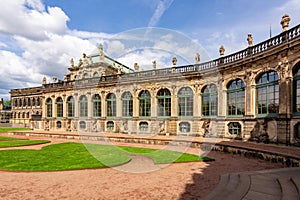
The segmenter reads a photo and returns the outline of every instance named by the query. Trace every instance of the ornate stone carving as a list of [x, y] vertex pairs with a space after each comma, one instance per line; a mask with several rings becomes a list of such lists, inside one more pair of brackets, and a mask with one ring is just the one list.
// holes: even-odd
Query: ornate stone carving
[[195, 60], [197, 65], [198, 64], [200, 63], [200, 53], [196, 53]]
[[291, 19], [288, 14], [285, 14], [282, 18], [281, 22], [282, 28], [282, 32], [287, 31], [289, 26], [289, 23]]
[[134, 69], [136, 72], [139, 71], [139, 67], [138, 63], [134, 63]]
[[156, 60], [152, 61], [153, 66], [153, 70], [156, 70]]
[[221, 57], [223, 57], [225, 52], [225, 49], [223, 45], [222, 45], [219, 50], [220, 56]]
[[177, 58], [175, 57], [173, 57], [172, 61], [174, 68], [176, 66], [177, 62]]
[[255, 141], [260, 142], [269, 143], [269, 136], [267, 132], [267, 122], [264, 118], [264, 120], [258, 121], [256, 123], [253, 130], [250, 132], [251, 138], [249, 139]]
[[248, 47], [252, 47], [253, 45], [253, 38], [251, 33], [248, 33], [247, 42], [248, 40]]
[[47, 80], [45, 76], [44, 75], [42, 82], [42, 84], [47, 84]]

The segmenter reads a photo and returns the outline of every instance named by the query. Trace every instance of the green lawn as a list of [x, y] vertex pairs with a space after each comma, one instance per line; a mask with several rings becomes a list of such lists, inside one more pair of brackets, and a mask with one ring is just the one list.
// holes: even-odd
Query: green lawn
[[7, 132], [22, 131], [27, 131], [31, 129], [27, 128], [15, 128], [5, 127], [1, 127], [0, 130], [0, 132]]
[[7, 140], [5, 141], [0, 141], [0, 148], [11, 147], [25, 146], [41, 144], [48, 143], [51, 141], [47, 140]]
[[151, 157], [155, 163], [178, 162], [210, 160], [212, 159], [207, 158], [202, 159], [197, 156], [189, 154], [182, 154], [177, 152], [160, 150], [148, 149], [132, 147], [120, 147], [108, 145], [86, 144], [69, 142], [67, 143], [56, 144], [43, 147], [42, 150], [4, 150], [0, 151], [0, 169], [7, 170], [34, 171], [44, 171], [67, 170], [81, 169], [96, 168], [100, 168], [110, 166], [116, 166], [130, 161], [130, 156], [127, 154], [142, 154]]
[[0, 143], [1, 141], [5, 141], [18, 140], [27, 140], [25, 139], [20, 138], [16, 138], [8, 137], [0, 136]]

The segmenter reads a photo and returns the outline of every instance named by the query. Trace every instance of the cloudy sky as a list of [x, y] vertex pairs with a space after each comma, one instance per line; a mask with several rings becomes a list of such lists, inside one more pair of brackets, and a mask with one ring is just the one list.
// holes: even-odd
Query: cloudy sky
[[151, 60], [157, 60], [158, 67], [166, 67], [171, 65], [170, 57], [176, 55], [180, 64], [190, 64], [197, 51], [201, 53], [201, 62], [217, 58], [220, 45], [224, 45], [226, 50], [225, 54], [229, 54], [247, 47], [246, 37], [249, 32], [253, 33], [254, 43], [260, 42], [269, 38], [271, 24], [272, 36], [281, 33], [280, 19], [286, 12], [291, 18], [290, 27], [300, 24], [300, 5], [299, 0], [168, 0], [80, 0], [73, 1], [67, 0], [0, 0], [1, 5], [0, 20], [0, 97], [9, 99], [9, 90], [13, 88], [21, 88], [41, 85], [43, 75], [49, 78], [56, 75], [60, 80], [67, 71], [70, 58], [77, 60], [85, 53], [89, 54], [97, 52], [97, 46], [102, 42], [106, 54], [131, 67], [137, 61], [142, 69], [147, 69], [147, 65], [151, 65]]

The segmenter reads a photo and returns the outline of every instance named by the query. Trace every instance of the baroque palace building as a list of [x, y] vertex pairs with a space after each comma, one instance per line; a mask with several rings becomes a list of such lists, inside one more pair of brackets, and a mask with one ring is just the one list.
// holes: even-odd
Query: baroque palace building
[[220, 57], [214, 60], [199, 64], [199, 54], [197, 54], [195, 64], [184, 66], [177, 66], [175, 56], [173, 60], [173, 66], [169, 68], [157, 69], [154, 61], [152, 70], [139, 71], [138, 63], [131, 69], [107, 56], [103, 52], [102, 45], [99, 46], [99, 54], [88, 56], [84, 54], [77, 66], [72, 59], [68, 69], [70, 73], [64, 76], [64, 80], [59, 81], [54, 77], [50, 84], [44, 77], [42, 86], [38, 87], [11, 90], [12, 114], [11, 122], [29, 124], [32, 129], [47, 131], [72, 131], [113, 133], [134, 134], [186, 135], [205, 137], [235, 138], [245, 140], [252, 139], [266, 142], [285, 143], [300, 143], [300, 25], [289, 29], [290, 16], [284, 15], [281, 22], [282, 28], [282, 33], [254, 46], [251, 33], [247, 38], [249, 46], [244, 50], [225, 56], [225, 47], [220, 47]]

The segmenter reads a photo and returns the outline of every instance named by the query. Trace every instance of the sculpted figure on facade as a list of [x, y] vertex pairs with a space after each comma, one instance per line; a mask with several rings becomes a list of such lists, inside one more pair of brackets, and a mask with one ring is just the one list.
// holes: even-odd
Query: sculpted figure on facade
[[80, 67], [84, 64], [83, 63], [82, 59], [79, 59], [78, 67]]
[[74, 60], [75, 59], [71, 58], [70, 63], [70, 68], [74, 68]]
[[222, 44], [219, 50], [220, 56], [221, 57], [223, 57], [225, 53], [225, 49], [223, 45]]
[[139, 67], [138, 63], [134, 63], [134, 69], [136, 72], [139, 71]]
[[195, 60], [197, 65], [198, 64], [200, 63], [200, 53], [196, 53]]
[[289, 16], [290, 15], [285, 14], [282, 18], [281, 22], [282, 28], [282, 32], [287, 31], [289, 26], [289, 23], [291, 19]]
[[160, 123], [159, 121], [159, 133], [165, 133], [166, 129], [165, 128], [165, 121], [161, 121]]
[[248, 33], [247, 42], [248, 40], [248, 47], [252, 47], [253, 45], [253, 38], [251, 33]]
[[177, 58], [175, 57], [174, 56], [172, 60], [173, 66], [176, 66], [177, 62]]
[[45, 76], [44, 75], [42, 82], [42, 84], [47, 84], [47, 80]]
[[152, 62], [153, 70], [156, 70], [156, 60], [155, 60], [153, 61]]

